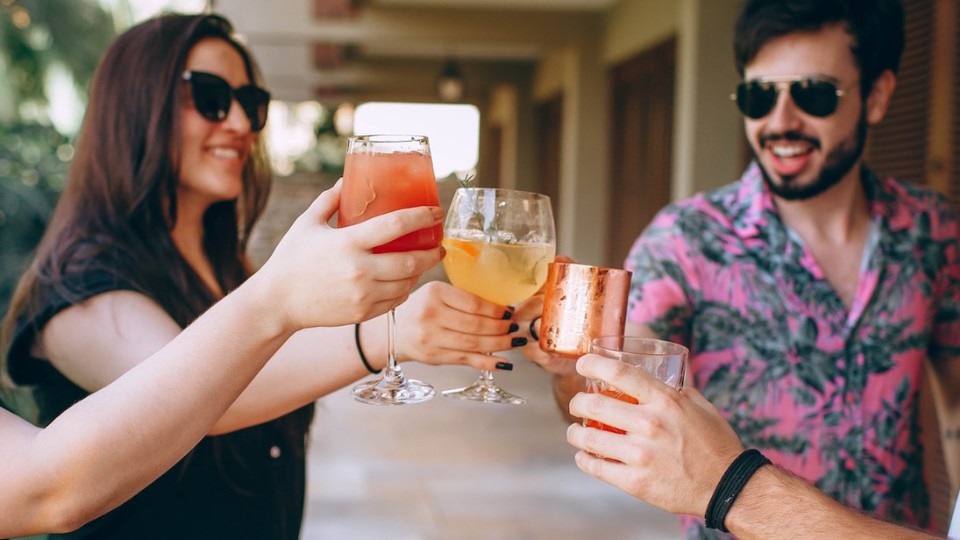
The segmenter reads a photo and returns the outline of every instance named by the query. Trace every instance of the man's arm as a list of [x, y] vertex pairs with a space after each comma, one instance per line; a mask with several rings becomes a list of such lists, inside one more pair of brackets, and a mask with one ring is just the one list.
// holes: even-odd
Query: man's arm
[[[568, 442], [581, 450], [576, 456], [577, 466], [589, 474], [657, 507], [673, 513], [703, 516], [724, 472], [744, 449], [737, 435], [715, 407], [693, 388], [685, 388], [679, 392], [639, 370], [620, 370], [617, 361], [595, 355], [586, 355], [577, 362], [578, 372], [584, 376], [603, 380], [637, 399], [639, 403], [633, 404], [599, 394], [577, 394], [570, 404], [572, 414], [591, 418], [626, 431], [623, 435], [574, 424], [568, 428]], [[726, 515], [724, 525], [741, 539], [846, 538], [878, 540], [920, 540], [933, 538], [925, 533], [879, 521], [841, 505], [807, 482], [768, 464], [760, 468], [749, 480]]]
[[773, 466], [763, 467], [749, 480], [726, 516], [725, 526], [741, 540], [764, 540], [782, 538], [834, 538], [876, 540], [928, 540], [936, 537], [923, 532], [877, 520], [844, 506], [821, 492], [808, 482]]
[[957, 493], [960, 489], [960, 358], [952, 358], [933, 362], [935, 376], [930, 385], [933, 391], [947, 472], [950, 478], [951, 494]]

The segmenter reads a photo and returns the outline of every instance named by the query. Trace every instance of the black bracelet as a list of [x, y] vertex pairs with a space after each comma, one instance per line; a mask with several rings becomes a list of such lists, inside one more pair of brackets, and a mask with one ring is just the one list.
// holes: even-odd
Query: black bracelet
[[365, 368], [372, 374], [380, 374], [383, 369], [374, 369], [368, 361], [364, 353], [361, 345], [360, 336], [360, 323], [355, 323], [355, 330], [354, 334], [356, 346], [359, 356]]
[[541, 319], [541, 317], [537, 317], [533, 319], [532, 319], [529, 325], [529, 330], [530, 334], [533, 338], [535, 341], [539, 341], [539, 337], [537, 333], [534, 328], [536, 321]]
[[729, 532], [724, 523], [727, 514], [746, 483], [759, 468], [772, 462], [756, 449], [748, 449], [741, 453], [733, 462], [726, 471], [719, 482], [708, 504], [705, 515], [706, 528], [718, 529], [723, 532]]

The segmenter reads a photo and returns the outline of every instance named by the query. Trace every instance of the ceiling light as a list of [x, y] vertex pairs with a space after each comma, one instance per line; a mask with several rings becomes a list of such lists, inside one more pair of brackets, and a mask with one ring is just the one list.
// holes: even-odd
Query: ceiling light
[[448, 60], [443, 67], [438, 78], [436, 88], [438, 99], [443, 102], [457, 102], [462, 100], [465, 94], [466, 86], [466, 82], [460, 68], [459, 64], [453, 60]]

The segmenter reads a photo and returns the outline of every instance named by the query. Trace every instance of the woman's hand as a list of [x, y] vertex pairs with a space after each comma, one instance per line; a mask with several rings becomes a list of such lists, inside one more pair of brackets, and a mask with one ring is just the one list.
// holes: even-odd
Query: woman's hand
[[[478, 369], [494, 370], [499, 362], [510, 362], [503, 357], [489, 354], [499, 351], [505, 351], [526, 343], [526, 339], [518, 333], [519, 328], [507, 317], [512, 317], [512, 311], [504, 306], [490, 302], [444, 282], [434, 281], [424, 285], [414, 292], [407, 301], [397, 308], [398, 327], [402, 329], [398, 334], [398, 356], [401, 361], [415, 360], [432, 365], [468, 365]], [[375, 325], [363, 325], [366, 332]]]
[[[266, 264], [250, 279], [259, 281], [277, 300], [276, 307], [285, 309], [287, 320], [296, 327], [335, 326], [350, 324], [377, 316], [405, 301], [423, 273], [442, 259], [443, 248], [399, 253], [372, 254], [372, 249], [404, 235], [442, 222], [443, 212], [439, 207], [422, 207], [398, 210], [349, 227], [336, 230], [327, 223], [338, 209], [342, 179], [332, 188], [322, 193], [289, 229]], [[270, 276], [266, 279], [257, 280], [257, 276]], [[315, 279], [319, 274], [324, 280]]]
[[[528, 336], [528, 343], [521, 350], [525, 357], [545, 370], [555, 375], [566, 376], [576, 374], [575, 359], [544, 352], [539, 346], [540, 326], [544, 305], [543, 306], [545, 285], [536, 295], [516, 306], [514, 318], [524, 336]], [[562, 255], [557, 255], [554, 262], [569, 263], [575, 263], [575, 259]]]

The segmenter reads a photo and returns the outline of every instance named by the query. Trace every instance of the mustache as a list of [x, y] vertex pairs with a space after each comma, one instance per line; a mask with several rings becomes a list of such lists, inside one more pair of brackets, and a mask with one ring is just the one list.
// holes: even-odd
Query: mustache
[[790, 142], [806, 142], [818, 150], [821, 146], [820, 142], [817, 138], [808, 136], [796, 131], [787, 131], [789, 132], [765, 134], [759, 136], [758, 141], [761, 148], [766, 146], [770, 143], [783, 141]]

